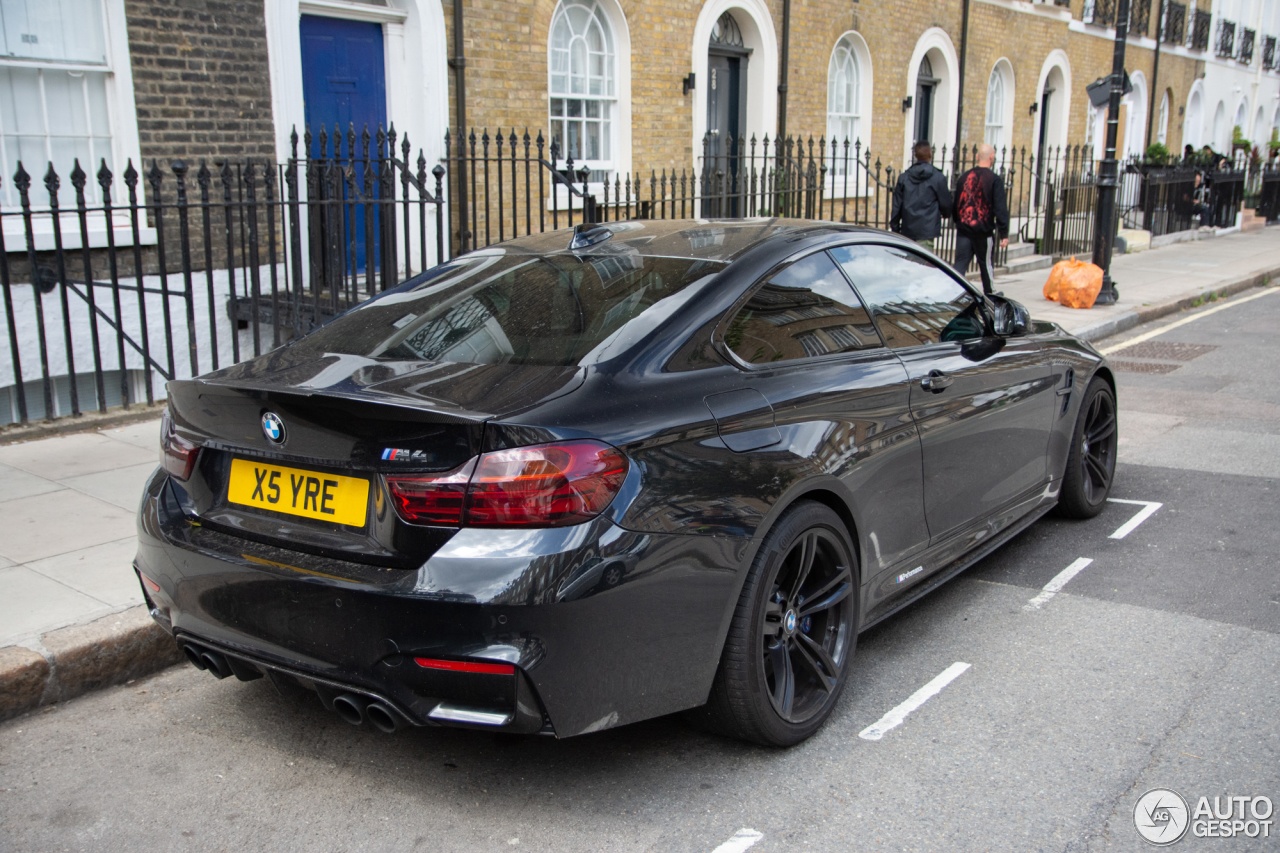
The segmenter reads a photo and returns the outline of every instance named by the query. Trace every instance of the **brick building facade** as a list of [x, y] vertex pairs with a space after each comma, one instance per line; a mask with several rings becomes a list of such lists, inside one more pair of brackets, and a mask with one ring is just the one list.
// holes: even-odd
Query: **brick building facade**
[[[5, 7], [8, 50], [0, 65], [9, 87], [10, 116], [0, 123], [0, 205], [13, 211], [19, 202], [11, 178], [20, 159], [28, 165], [36, 204], [42, 201], [38, 177], [51, 160], [64, 179], [59, 200], [64, 208], [75, 201], [65, 179], [75, 158], [92, 171], [102, 162], [115, 172], [114, 199], [127, 197], [119, 176], [126, 163], [208, 162], [288, 160], [294, 129], [392, 123], [431, 164], [443, 157], [445, 133], [458, 124], [457, 76], [464, 73], [469, 127], [548, 133], [599, 178], [650, 170], [696, 168], [706, 139], [777, 137], [784, 109], [788, 134], [849, 138], [887, 165], [903, 166], [913, 140], [924, 135], [943, 147], [987, 141], [1033, 155], [1062, 146], [1089, 145], [1090, 156], [1100, 156], [1104, 112], [1090, 105], [1085, 87], [1110, 71], [1114, 33], [1098, 0], [1058, 0], [1066, 5], [1016, 0], [970, 0], [967, 38], [963, 31], [963, 0], [941, 5], [910, 0], [792, 0], [786, 21], [783, 0], [221, 0], [65, 0], [49, 6], [21, 0]], [[1275, 0], [1214, 0], [1210, 9], [1154, 0], [1137, 0], [1126, 62], [1134, 88], [1125, 98], [1121, 155], [1140, 155], [1150, 138], [1177, 151], [1184, 141], [1229, 146], [1232, 127], [1262, 146], [1278, 126], [1280, 6]], [[1155, 37], [1160, 8], [1169, 19], [1157, 73]], [[38, 251], [52, 247], [52, 230], [43, 219], [34, 234]], [[784, 30], [789, 30], [785, 102], [780, 93]], [[1229, 49], [1212, 28], [1213, 20], [1239, 34]], [[4, 223], [10, 246], [22, 242], [20, 220]], [[117, 246], [132, 240], [127, 221], [113, 223]], [[91, 245], [105, 246], [105, 226], [92, 226]], [[80, 25], [64, 28], [56, 16], [74, 13]], [[89, 204], [101, 200], [94, 180], [88, 181]], [[155, 240], [148, 222], [140, 242]]]

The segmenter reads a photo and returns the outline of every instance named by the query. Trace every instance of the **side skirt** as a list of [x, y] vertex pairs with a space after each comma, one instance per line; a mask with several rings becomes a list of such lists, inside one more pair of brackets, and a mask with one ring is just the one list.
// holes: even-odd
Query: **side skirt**
[[1056, 499], [1037, 506], [978, 549], [967, 553], [956, 560], [949, 566], [934, 574], [908, 597], [896, 603], [888, 610], [878, 615], [859, 628], [859, 634], [867, 630], [892, 616], [942, 585], [990, 554], [1036, 522], [1051, 510], [1057, 503]]

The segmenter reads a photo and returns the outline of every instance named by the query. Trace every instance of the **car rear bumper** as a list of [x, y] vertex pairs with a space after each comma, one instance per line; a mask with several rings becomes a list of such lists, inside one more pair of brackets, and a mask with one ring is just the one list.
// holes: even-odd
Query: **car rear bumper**
[[[344, 692], [367, 702], [380, 701], [409, 723], [454, 725], [571, 736], [697, 706], [706, 700], [751, 543], [742, 539], [629, 532], [602, 518], [570, 528], [507, 531], [462, 529], [417, 570], [389, 569], [281, 549], [202, 526], [184, 516], [163, 471], [149, 481], [139, 515], [138, 571], [160, 588], [143, 585], [153, 616], [182, 643], [227, 657], [230, 673], [248, 679], [261, 674], [310, 687], [330, 706]], [[416, 658], [490, 662], [514, 666], [511, 675], [451, 672], [419, 666]]]

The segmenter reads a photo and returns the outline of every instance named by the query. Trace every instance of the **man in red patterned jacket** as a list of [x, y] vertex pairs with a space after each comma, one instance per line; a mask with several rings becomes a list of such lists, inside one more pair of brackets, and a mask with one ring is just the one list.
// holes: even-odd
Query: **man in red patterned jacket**
[[1001, 176], [992, 170], [995, 158], [995, 150], [990, 144], [984, 144], [979, 147], [976, 166], [963, 174], [958, 183], [952, 217], [957, 227], [955, 269], [964, 276], [972, 259], [977, 259], [985, 293], [991, 294], [996, 240], [1002, 248], [1008, 245], [1009, 216], [1004, 185]]

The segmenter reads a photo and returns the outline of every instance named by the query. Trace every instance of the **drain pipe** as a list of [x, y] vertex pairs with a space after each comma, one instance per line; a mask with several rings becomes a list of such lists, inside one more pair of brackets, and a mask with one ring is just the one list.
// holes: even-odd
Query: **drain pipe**
[[[465, 70], [466, 64], [464, 41], [464, 23], [463, 0], [453, 0], [453, 11], [454, 56], [447, 62], [455, 73], [455, 94], [457, 125], [456, 147], [459, 155], [457, 162], [461, 165], [467, 131]], [[469, 219], [469, 208], [465, 175], [459, 175], [456, 183], [459, 219], [460, 247], [462, 252], [467, 252], [468, 238], [467, 223]]]
[[777, 89], [779, 97], [778, 106], [778, 119], [776, 145], [785, 143], [787, 120], [787, 100], [789, 69], [789, 51], [791, 12], [791, 0], [783, 0], [780, 82]]
[[959, 152], [963, 137], [962, 131], [963, 125], [963, 111], [965, 87], [965, 75], [970, 12], [970, 0], [963, 0], [962, 9], [962, 24], [959, 54], [957, 112], [956, 125], [956, 139], [953, 148], [953, 175], [958, 174]]
[[1161, 44], [1163, 34], [1165, 10], [1165, 0], [1160, 0], [1158, 7], [1158, 17], [1156, 27], [1156, 38], [1152, 82], [1148, 96], [1149, 104], [1149, 110], [1146, 133], [1145, 147], [1151, 147], [1152, 134], [1155, 111], [1156, 96], [1159, 91], [1158, 80]]

